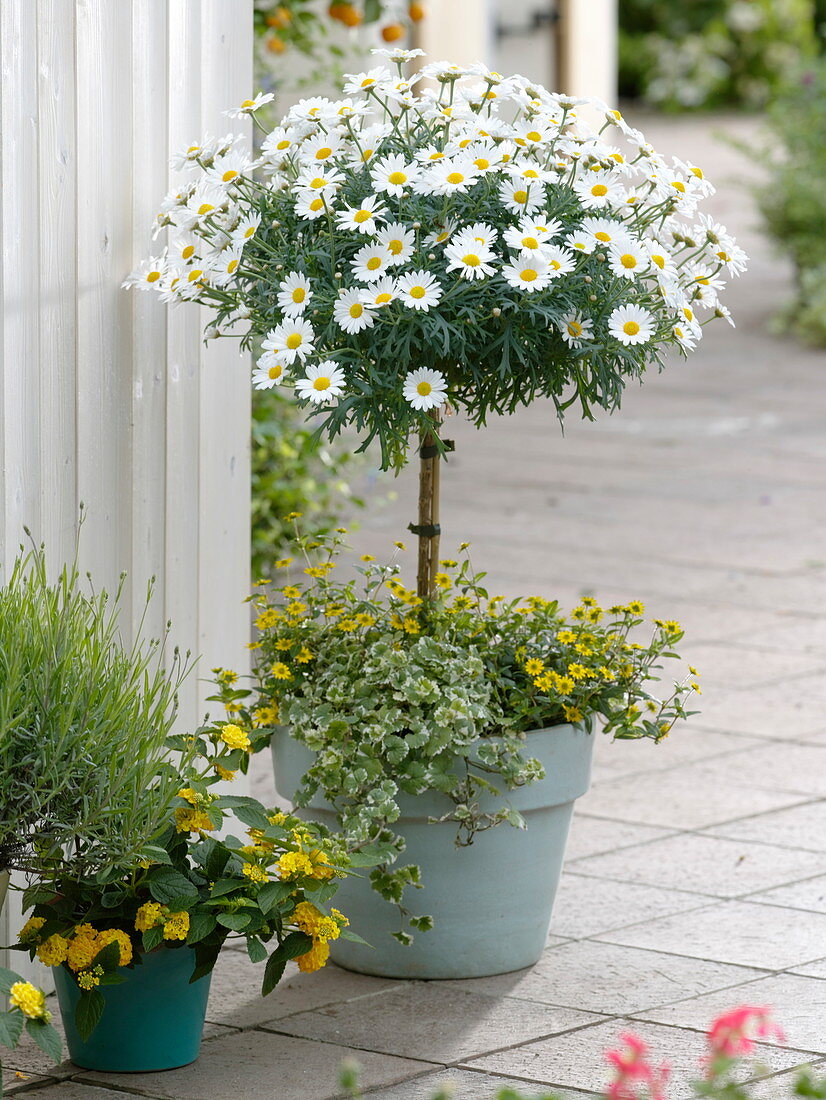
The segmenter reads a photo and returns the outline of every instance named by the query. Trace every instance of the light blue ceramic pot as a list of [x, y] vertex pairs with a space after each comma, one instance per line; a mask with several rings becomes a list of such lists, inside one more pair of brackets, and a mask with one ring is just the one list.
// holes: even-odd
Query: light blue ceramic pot
[[[331, 943], [331, 958], [340, 966], [366, 974], [411, 979], [461, 979], [505, 973], [535, 964], [545, 945], [575, 799], [589, 790], [594, 736], [578, 726], [561, 725], [529, 733], [526, 754], [539, 759], [545, 767], [545, 779], [507, 793], [508, 803], [526, 818], [526, 831], [504, 824], [477, 834], [471, 846], [456, 848], [456, 824], [428, 824], [428, 818], [448, 813], [454, 804], [438, 792], [398, 798], [402, 815], [392, 828], [406, 839], [406, 850], [401, 860], [421, 866], [423, 889], [408, 889], [406, 903], [414, 912], [432, 914], [436, 926], [428, 933], [416, 933], [413, 945], [405, 948], [389, 935], [399, 928], [399, 911], [371, 889], [367, 876], [345, 879], [334, 902], [349, 918], [352, 927], [371, 947], [340, 940]], [[282, 726], [273, 734], [272, 751], [277, 791], [291, 801], [314, 756]], [[318, 795], [304, 812], [334, 830], [338, 827], [334, 809]], [[486, 795], [479, 802], [494, 808], [502, 803]]]
[[211, 979], [211, 973], [190, 984], [195, 962], [194, 950], [187, 947], [171, 949], [162, 947], [144, 955], [141, 963], [132, 969], [122, 968], [120, 972], [126, 979], [123, 983], [99, 987], [106, 1001], [103, 1015], [89, 1038], [82, 1040], [74, 1023], [75, 1008], [80, 994], [76, 983], [64, 966], [54, 968], [55, 983], [71, 1061], [82, 1068], [112, 1072], [148, 1072], [176, 1068], [193, 1062], [199, 1054]]

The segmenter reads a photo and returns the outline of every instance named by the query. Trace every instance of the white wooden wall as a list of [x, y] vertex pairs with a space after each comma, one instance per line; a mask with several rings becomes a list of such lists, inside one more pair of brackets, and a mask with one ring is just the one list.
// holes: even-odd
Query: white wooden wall
[[[176, 643], [201, 655], [200, 677], [216, 665], [243, 667], [248, 637], [249, 545], [249, 365], [232, 340], [202, 346], [205, 318], [194, 304], [168, 311], [147, 294], [120, 290], [122, 280], [151, 247], [149, 228], [158, 204], [171, 182], [167, 158], [205, 133], [223, 134], [240, 126], [220, 112], [246, 98], [252, 89], [252, 0], [0, 0], [0, 192], [3, 196], [0, 223], [0, 574], [16, 554], [25, 524], [44, 542], [55, 567], [73, 554], [80, 501], [87, 509], [79, 556], [99, 587], [114, 588], [121, 570], [129, 574], [125, 612], [133, 624], [138, 619], [148, 578], [158, 578], [148, 629], [157, 633], [170, 618]], [[193, 675], [181, 697], [184, 721], [198, 721], [208, 686]]]

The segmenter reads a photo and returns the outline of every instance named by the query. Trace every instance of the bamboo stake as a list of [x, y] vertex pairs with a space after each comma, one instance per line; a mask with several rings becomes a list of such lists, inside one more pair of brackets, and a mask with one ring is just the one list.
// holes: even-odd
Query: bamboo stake
[[[421, 438], [419, 484], [418, 525], [417, 535], [419, 540], [417, 582], [417, 594], [423, 599], [430, 598], [435, 588], [435, 577], [439, 567], [440, 466], [441, 458], [438, 452], [431, 454], [435, 447], [435, 434], [429, 431]], [[439, 422], [438, 413], [433, 417], [435, 424]]]

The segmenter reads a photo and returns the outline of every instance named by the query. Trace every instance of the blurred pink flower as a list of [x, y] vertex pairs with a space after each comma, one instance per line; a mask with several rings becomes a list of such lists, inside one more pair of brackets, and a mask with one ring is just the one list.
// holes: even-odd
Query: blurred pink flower
[[620, 1034], [620, 1039], [625, 1045], [624, 1049], [606, 1051], [606, 1059], [616, 1070], [616, 1077], [608, 1086], [606, 1093], [608, 1100], [642, 1100], [647, 1097], [651, 1100], [664, 1100], [666, 1085], [670, 1071], [668, 1066], [664, 1064], [655, 1067], [648, 1059], [649, 1048], [645, 1042], [633, 1033]]

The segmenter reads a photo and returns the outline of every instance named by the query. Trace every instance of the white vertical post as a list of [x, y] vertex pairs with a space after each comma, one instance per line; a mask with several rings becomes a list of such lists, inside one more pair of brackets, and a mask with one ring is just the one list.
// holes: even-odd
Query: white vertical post
[[482, 61], [489, 64], [492, 59], [492, 46], [493, 18], [490, 0], [428, 0], [426, 17], [417, 27], [417, 43], [425, 52], [431, 61], [444, 60], [461, 65]]
[[573, 96], [595, 96], [614, 106], [617, 96], [618, 50], [618, 0], [562, 0], [560, 7], [561, 60], [563, 73], [557, 90]]

